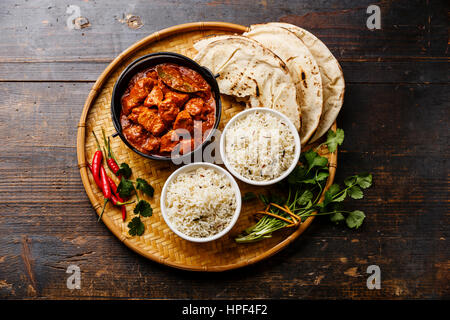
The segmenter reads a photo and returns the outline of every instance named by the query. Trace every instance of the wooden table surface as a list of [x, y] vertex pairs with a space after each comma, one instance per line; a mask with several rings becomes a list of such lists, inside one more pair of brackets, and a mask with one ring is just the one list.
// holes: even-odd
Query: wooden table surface
[[[250, 1], [225, 0], [211, 1], [190, 0], [122, 1], [93, 0], [35, 1], [3, 0], [0, 4], [0, 133], [2, 139], [0, 158], [0, 201], [3, 205], [0, 215], [0, 298], [68, 299], [73, 298], [194, 298], [384, 299], [449, 298], [449, 128], [449, 6], [447, 1], [384, 1], [314, 0], [300, 1], [272, 0]], [[227, 21], [246, 25], [271, 21], [283, 21], [299, 25], [311, 31], [325, 42], [342, 65], [347, 86], [344, 105], [338, 119], [338, 126], [345, 130], [346, 140], [339, 153], [338, 181], [353, 173], [368, 171], [374, 174], [374, 186], [368, 190], [366, 198], [348, 205], [365, 211], [367, 218], [361, 229], [351, 230], [329, 223], [328, 219], [316, 219], [310, 228], [288, 248], [271, 258], [253, 266], [225, 273], [207, 274], [175, 270], [145, 259], [125, 247], [103, 224], [99, 223], [82, 186], [76, 159], [76, 131], [83, 104], [94, 82], [110, 61], [130, 45], [155, 31], [174, 25], [194, 21]], [[381, 9], [381, 30], [370, 31], [366, 26], [367, 6], [377, 4]], [[81, 268], [81, 290], [68, 290], [66, 269], [73, 263]], [[381, 270], [381, 290], [367, 290], [368, 265], [378, 265]], [[80, 10], [82, 29], [71, 29], [67, 26], [68, 10]], [[136, 29], [126, 23], [127, 14], [139, 16], [144, 26]]]

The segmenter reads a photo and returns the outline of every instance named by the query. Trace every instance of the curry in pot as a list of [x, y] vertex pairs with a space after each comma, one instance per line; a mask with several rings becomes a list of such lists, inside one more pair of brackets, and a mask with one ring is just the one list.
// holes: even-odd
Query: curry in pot
[[208, 134], [204, 133], [213, 128], [215, 121], [215, 109], [216, 103], [209, 84], [195, 71], [186, 67], [170, 63], [163, 63], [155, 66], [138, 73], [131, 79], [125, 92], [121, 99], [122, 107], [120, 118], [123, 134], [128, 142], [136, 149], [147, 154], [165, 156], [170, 156], [174, 151], [178, 154], [186, 154], [193, 150], [202, 143]]

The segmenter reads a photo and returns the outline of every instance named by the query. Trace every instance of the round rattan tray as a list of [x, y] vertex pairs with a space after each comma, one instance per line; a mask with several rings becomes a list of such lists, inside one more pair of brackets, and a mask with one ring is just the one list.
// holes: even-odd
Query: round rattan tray
[[[146, 229], [143, 236], [129, 237], [127, 225], [133, 215], [131, 205], [127, 207], [128, 214], [127, 221], [123, 222], [120, 210], [112, 205], [107, 205], [102, 221], [120, 241], [136, 252], [154, 261], [176, 268], [195, 271], [224, 271], [249, 265], [271, 256], [285, 247], [299, 236], [312, 223], [313, 217], [308, 218], [298, 229], [275, 232], [272, 238], [249, 244], [238, 244], [233, 240], [240, 232], [255, 222], [254, 212], [262, 208], [262, 204], [255, 200], [243, 203], [241, 215], [235, 226], [226, 236], [209, 243], [193, 243], [182, 239], [172, 232], [163, 220], [159, 207], [159, 198], [165, 180], [177, 167], [172, 163], [146, 159], [134, 153], [118, 138], [111, 138], [111, 145], [119, 163], [127, 162], [133, 170], [134, 179], [140, 176], [150, 182], [156, 191], [154, 197], [147, 199], [153, 207], [153, 216], [143, 219]], [[170, 51], [193, 57], [196, 52], [192, 44], [205, 36], [213, 34], [241, 33], [247, 30], [245, 26], [220, 22], [199, 22], [180, 25], [159, 31], [136, 43], [120, 54], [104, 71], [96, 81], [88, 96], [83, 109], [77, 133], [77, 156], [82, 181], [87, 194], [96, 212], [100, 214], [103, 201], [103, 197], [87, 168], [87, 159], [91, 159], [96, 149], [92, 131], [101, 136], [102, 127], [110, 137], [115, 133], [110, 114], [111, 93], [116, 80], [124, 68], [135, 59], [149, 53], [161, 51]], [[227, 96], [222, 96], [222, 117], [219, 129], [222, 130], [227, 121], [234, 115], [244, 109]], [[329, 158], [330, 172], [327, 188], [332, 184], [336, 170], [337, 152], [329, 153], [324, 147], [318, 152]], [[259, 193], [269, 189], [239, 183], [242, 193], [250, 191]], [[307, 150], [310, 146], [305, 146], [302, 151]], [[332, 127], [335, 131], [336, 124]]]

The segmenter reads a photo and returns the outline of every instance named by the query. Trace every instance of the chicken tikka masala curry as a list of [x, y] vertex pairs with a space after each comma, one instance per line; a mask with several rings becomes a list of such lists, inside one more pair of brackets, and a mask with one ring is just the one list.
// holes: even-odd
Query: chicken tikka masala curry
[[138, 150], [144, 153], [153, 155], [170, 156], [174, 150], [180, 154], [186, 154], [193, 150], [203, 142], [206, 131], [213, 128], [215, 122], [216, 104], [210, 86], [199, 73], [189, 68], [171, 63], [163, 63], [140, 72], [131, 79], [125, 92], [121, 99], [122, 107], [120, 120], [123, 134], [128, 142]]

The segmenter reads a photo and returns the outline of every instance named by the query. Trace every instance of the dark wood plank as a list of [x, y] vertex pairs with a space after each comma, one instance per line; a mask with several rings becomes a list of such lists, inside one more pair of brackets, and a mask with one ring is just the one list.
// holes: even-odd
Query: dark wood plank
[[[259, 264], [240, 270], [219, 274], [189, 273], [168, 268], [142, 258], [125, 247], [102, 224], [98, 223], [80, 181], [75, 154], [76, 124], [91, 83], [32, 83], [0, 83], [0, 135], [5, 138], [0, 155], [0, 200], [4, 205], [0, 219], [0, 296], [6, 298], [238, 298], [444, 298], [449, 294], [448, 267], [449, 210], [448, 205], [448, 147], [449, 133], [446, 126], [448, 115], [448, 92], [446, 84], [352, 84], [348, 86], [344, 108], [339, 119], [339, 127], [345, 128], [346, 140], [340, 154], [337, 181], [341, 181], [346, 175], [368, 170], [374, 174], [374, 184], [363, 201], [347, 203], [352, 208], [360, 208], [366, 212], [367, 220], [361, 229], [354, 231], [330, 224], [326, 218], [316, 220], [306, 233], [283, 252]], [[378, 264], [382, 271], [382, 291], [371, 291], [366, 288], [366, 267], [372, 264]], [[82, 271], [81, 290], [70, 291], [66, 287], [66, 268], [71, 264], [79, 265]]]
[[[379, 3], [382, 19], [382, 30], [371, 31], [366, 28], [366, 8], [372, 1], [301, 1], [295, 2], [286, 0], [280, 1], [242, 2], [236, 1], [188, 2], [170, 1], [132, 2], [128, 4], [103, 0], [94, 2], [79, 3], [81, 15], [89, 19], [90, 27], [79, 30], [71, 30], [65, 25], [69, 16], [66, 12], [67, 6], [73, 4], [68, 1], [53, 3], [44, 0], [19, 3], [13, 0], [6, 0], [0, 4], [0, 29], [12, 36], [0, 36], [0, 80], [94, 81], [107, 64], [121, 52], [135, 42], [157, 30], [176, 24], [194, 21], [228, 21], [246, 25], [270, 21], [283, 21], [297, 24], [310, 30], [326, 43], [340, 61], [350, 64], [349, 69], [358, 72], [346, 74], [348, 81], [365, 81], [366, 76], [362, 71], [368, 62], [374, 62], [369, 71], [375, 81], [399, 81], [404, 78], [414, 82], [448, 82], [448, 77], [441, 65], [426, 66], [425, 62], [432, 61], [448, 63], [447, 21], [448, 3], [444, 1], [387, 1]], [[119, 22], [128, 14], [135, 14], [140, 16], [144, 24], [141, 29], [130, 29], [125, 23]], [[433, 72], [426, 71], [431, 67]]]

